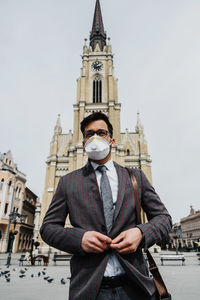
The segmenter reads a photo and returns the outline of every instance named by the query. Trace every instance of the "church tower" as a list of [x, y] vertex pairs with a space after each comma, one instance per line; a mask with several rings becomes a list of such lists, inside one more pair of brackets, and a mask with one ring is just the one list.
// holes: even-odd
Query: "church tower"
[[[80, 168], [87, 163], [87, 158], [82, 146], [82, 134], [80, 130], [80, 122], [87, 116], [94, 112], [102, 112], [108, 116], [114, 130], [113, 135], [116, 141], [116, 145], [112, 150], [112, 159], [123, 166], [137, 168], [141, 168], [145, 173], [151, 182], [151, 160], [148, 152], [147, 143], [145, 139], [144, 132], [139, 113], [137, 116], [137, 123], [134, 132], [129, 132], [127, 128], [125, 133], [120, 131], [120, 117], [121, 105], [118, 100], [118, 81], [114, 74], [114, 65], [111, 41], [107, 36], [104, 27], [100, 4], [99, 0], [96, 0], [96, 3], [92, 28], [90, 35], [89, 40], [85, 39], [82, 56], [82, 65], [79, 79], [77, 81], [77, 93], [76, 102], [74, 105], [74, 121], [73, 132], [69, 131], [66, 135], [62, 131], [60, 114], [58, 117], [50, 147], [50, 152], [47, 161], [46, 175], [44, 191], [42, 201], [40, 225], [49, 206], [56, 189], [60, 177], [76, 169]], [[40, 239], [40, 246], [41, 252], [48, 252], [48, 246]]]

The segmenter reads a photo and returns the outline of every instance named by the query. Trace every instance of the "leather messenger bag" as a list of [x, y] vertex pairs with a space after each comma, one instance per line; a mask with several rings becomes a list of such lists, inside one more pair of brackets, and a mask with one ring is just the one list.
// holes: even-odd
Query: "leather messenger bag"
[[[149, 270], [151, 273], [154, 279], [155, 284], [160, 298], [160, 300], [170, 300], [172, 299], [170, 294], [168, 292], [166, 286], [164, 282], [157, 266], [149, 250], [146, 250], [146, 254], [148, 259], [149, 266]], [[137, 224], [141, 224], [142, 223], [141, 218], [141, 207], [139, 199], [139, 192], [138, 185], [137, 181], [135, 177], [128, 168], [126, 168], [131, 178], [133, 186], [135, 199], [136, 204], [136, 208]]]

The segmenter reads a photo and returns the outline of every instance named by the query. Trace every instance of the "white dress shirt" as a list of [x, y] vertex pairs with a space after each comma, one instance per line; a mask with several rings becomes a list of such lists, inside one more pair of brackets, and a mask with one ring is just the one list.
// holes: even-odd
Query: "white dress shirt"
[[[118, 191], [118, 178], [117, 174], [116, 169], [112, 160], [109, 160], [108, 162], [104, 164], [107, 168], [106, 173], [108, 177], [111, 188], [113, 200], [114, 210], [117, 199]], [[107, 277], [118, 276], [125, 273], [125, 272], [118, 259], [116, 255], [114, 254], [110, 254], [104, 274]], [[99, 165], [93, 162], [91, 162], [92, 165], [95, 171], [96, 176], [98, 185], [100, 191], [100, 182], [102, 174], [98, 169], [97, 171], [97, 169]]]

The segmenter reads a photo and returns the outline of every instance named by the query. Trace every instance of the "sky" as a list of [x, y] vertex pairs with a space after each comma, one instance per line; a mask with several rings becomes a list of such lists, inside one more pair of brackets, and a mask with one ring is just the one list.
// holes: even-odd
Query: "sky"
[[[177, 222], [189, 214], [191, 204], [196, 211], [200, 209], [199, 187], [200, 183], [200, 145], [199, 141], [200, 133], [200, 36], [199, 32], [200, 24], [200, 0], [122, 0], [100, 0], [105, 30], [111, 39], [114, 55], [115, 75], [119, 80], [119, 101], [122, 105], [121, 114], [121, 130], [135, 131], [137, 112], [140, 112], [152, 164], [153, 185], [173, 217], [173, 222]], [[41, 199], [44, 187], [46, 164], [51, 139], [58, 114], [61, 114], [61, 122], [64, 134], [73, 128], [73, 105], [76, 101], [76, 80], [80, 75], [82, 49], [84, 44], [84, 38], [88, 38], [91, 30], [95, 5], [95, 0], [0, 0], [0, 153], [11, 150], [18, 169], [27, 175], [27, 184]]]

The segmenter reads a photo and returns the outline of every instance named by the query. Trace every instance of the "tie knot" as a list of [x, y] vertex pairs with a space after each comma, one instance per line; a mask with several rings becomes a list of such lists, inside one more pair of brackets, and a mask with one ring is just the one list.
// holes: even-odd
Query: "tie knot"
[[106, 172], [107, 169], [105, 165], [102, 165], [98, 167], [97, 170], [98, 170], [102, 173]]

